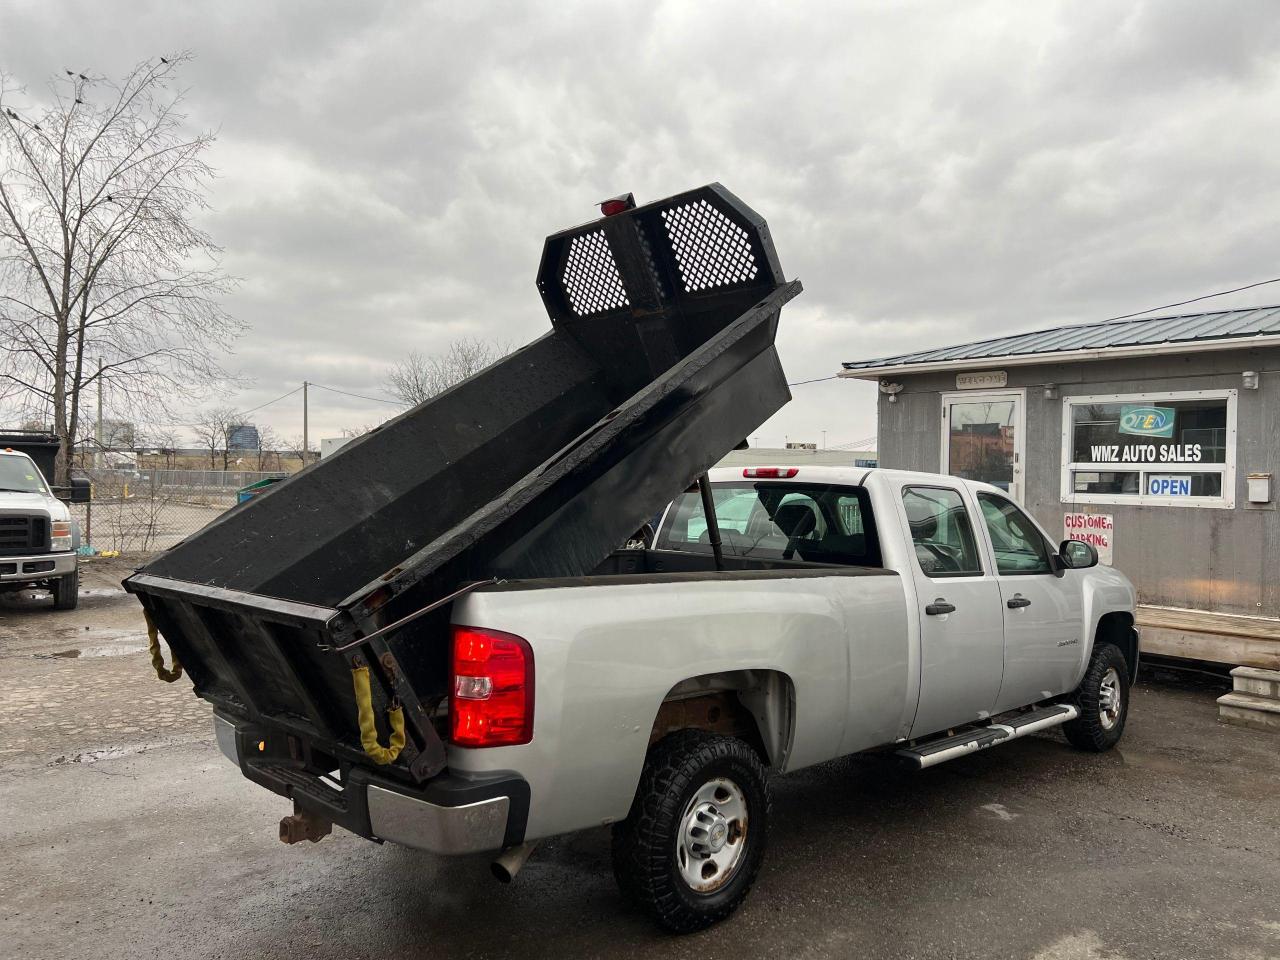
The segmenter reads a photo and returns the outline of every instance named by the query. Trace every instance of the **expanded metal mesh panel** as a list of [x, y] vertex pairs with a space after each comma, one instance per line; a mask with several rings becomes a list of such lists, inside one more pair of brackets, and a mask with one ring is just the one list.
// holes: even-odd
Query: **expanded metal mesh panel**
[[698, 201], [662, 211], [662, 215], [686, 291], [694, 292], [753, 281], [759, 273], [759, 267], [747, 232], [705, 200]]
[[587, 316], [625, 307], [630, 303], [610, 247], [602, 229], [572, 238], [561, 279], [565, 293], [574, 312], [579, 316]]

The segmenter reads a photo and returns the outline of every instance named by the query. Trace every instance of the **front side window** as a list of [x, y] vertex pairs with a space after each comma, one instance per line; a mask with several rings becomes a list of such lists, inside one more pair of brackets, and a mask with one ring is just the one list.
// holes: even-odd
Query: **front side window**
[[1234, 474], [1234, 391], [1201, 392], [1070, 398], [1065, 402], [1063, 501], [1100, 502], [1144, 502], [1177, 505], [1231, 505], [1234, 499], [1231, 487]]
[[[711, 490], [725, 555], [764, 560], [785, 560], [846, 565], [881, 566], [880, 552], [866, 492], [860, 488], [822, 484], [744, 482], [715, 484]], [[699, 492], [695, 487], [676, 500], [655, 545], [657, 549], [704, 553], [712, 550]]]
[[902, 495], [917, 559], [923, 573], [930, 578], [938, 578], [980, 575], [982, 572], [969, 515], [958, 491], [948, 488], [924, 487], [905, 487]]
[[1001, 575], [1047, 574], [1053, 572], [1049, 557], [1048, 545], [1032, 521], [1010, 501], [988, 494], [978, 493], [978, 502], [993, 546], [997, 571]]

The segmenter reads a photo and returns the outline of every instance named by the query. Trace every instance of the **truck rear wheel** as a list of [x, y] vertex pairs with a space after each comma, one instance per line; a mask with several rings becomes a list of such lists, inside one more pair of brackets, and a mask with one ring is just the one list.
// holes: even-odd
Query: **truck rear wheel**
[[1101, 752], [1111, 749], [1121, 738], [1126, 722], [1130, 696], [1130, 681], [1127, 663], [1121, 650], [1113, 644], [1106, 643], [1095, 646], [1088, 668], [1073, 700], [1080, 712], [1079, 717], [1063, 725], [1063, 729], [1068, 741], [1077, 748], [1094, 752]]
[[651, 748], [628, 819], [613, 827], [613, 867], [620, 888], [663, 927], [677, 933], [693, 932], [728, 917], [743, 902], [763, 862], [773, 805], [765, 767], [754, 750], [740, 739], [684, 730], [668, 737]]
[[71, 610], [76, 608], [78, 604], [79, 582], [79, 571], [77, 569], [71, 573], [59, 578], [53, 582], [53, 605], [55, 610]]

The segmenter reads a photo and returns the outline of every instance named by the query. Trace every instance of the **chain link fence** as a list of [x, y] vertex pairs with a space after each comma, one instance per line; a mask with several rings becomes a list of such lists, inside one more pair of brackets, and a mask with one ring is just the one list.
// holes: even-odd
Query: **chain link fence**
[[200, 529], [235, 504], [241, 489], [261, 480], [286, 477], [287, 473], [271, 472], [183, 470], [142, 471], [94, 468], [84, 471], [92, 483], [90, 502], [70, 505], [80, 526], [82, 549], [95, 553], [114, 551], [125, 553], [152, 552], [167, 549]]

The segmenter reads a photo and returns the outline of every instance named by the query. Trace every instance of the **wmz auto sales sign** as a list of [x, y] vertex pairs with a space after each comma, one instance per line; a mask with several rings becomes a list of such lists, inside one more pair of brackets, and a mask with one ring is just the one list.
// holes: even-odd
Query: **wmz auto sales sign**
[[1113, 515], [1077, 513], [1066, 513], [1064, 517], [1064, 537], [1089, 543], [1097, 550], [1100, 562], [1108, 566], [1112, 565]]

